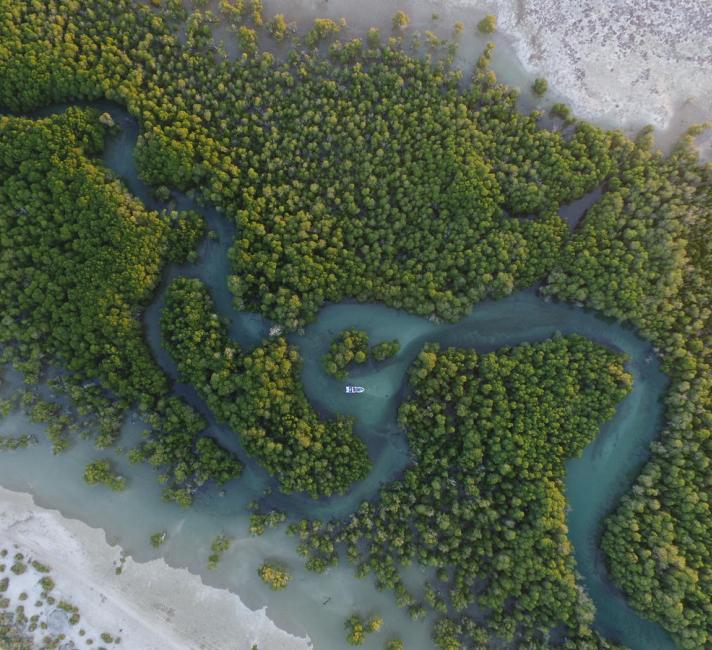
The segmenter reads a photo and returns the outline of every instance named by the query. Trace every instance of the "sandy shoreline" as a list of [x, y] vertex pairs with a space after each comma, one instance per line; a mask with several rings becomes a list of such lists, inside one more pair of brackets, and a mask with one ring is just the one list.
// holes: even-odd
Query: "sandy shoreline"
[[[396, 10], [403, 10], [412, 18], [411, 31], [434, 29], [449, 38], [454, 21], [463, 20], [467, 26], [459, 41], [468, 68], [473, 65], [486, 41], [493, 40], [497, 45], [493, 67], [516, 68], [502, 80], [520, 88], [526, 96], [533, 77], [545, 77], [549, 83], [549, 93], [541, 100], [532, 100], [544, 108], [559, 100], [567, 103], [578, 117], [608, 128], [621, 128], [630, 134], [649, 124], [656, 128], [656, 138], [661, 147], [668, 149], [688, 127], [712, 117], [712, 40], [708, 37], [712, 22], [712, 3], [701, 0], [358, 0], [290, 0], [264, 0], [267, 16], [282, 11], [304, 28], [316, 16], [346, 19], [358, 31], [377, 24], [385, 34], [390, 31], [390, 19]], [[497, 32], [485, 37], [477, 33], [474, 26], [487, 12], [497, 16]]]
[[183, 569], [172, 568], [161, 559], [139, 564], [126, 557], [120, 576], [115, 570], [121, 561], [121, 548], [108, 545], [103, 530], [92, 528], [80, 521], [65, 518], [57, 511], [36, 506], [30, 494], [16, 493], [0, 487], [0, 544], [21, 552], [51, 567], [51, 574], [57, 586], [55, 591], [79, 607], [82, 627], [121, 635], [121, 647], [129, 650], [250, 649], [254, 643], [262, 650], [301, 650], [312, 647], [309, 640], [293, 636], [278, 628], [267, 616], [264, 610], [252, 611], [232, 592], [204, 585], [200, 578]]
[[549, 85], [569, 103], [578, 117], [632, 129], [650, 123], [658, 129], [668, 130], [678, 122], [693, 123], [712, 116], [712, 43], [709, 32], [712, 21], [712, 4], [704, 0], [562, 0], [501, 0], [495, 3], [478, 0], [446, 0], [448, 5], [478, 9], [488, 7], [497, 15], [499, 30], [507, 35], [521, 65], [531, 74], [547, 78]]

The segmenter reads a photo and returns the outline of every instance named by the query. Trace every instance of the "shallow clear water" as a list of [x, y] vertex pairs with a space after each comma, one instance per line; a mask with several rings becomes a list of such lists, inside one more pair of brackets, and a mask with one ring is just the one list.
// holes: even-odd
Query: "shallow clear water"
[[[675, 646], [661, 628], [640, 618], [610, 583], [597, 547], [601, 520], [630, 486], [662, 421], [660, 399], [666, 384], [650, 346], [630, 330], [578, 307], [542, 301], [531, 289], [499, 301], [481, 303], [458, 324], [439, 324], [376, 304], [342, 304], [326, 306], [304, 333], [289, 336], [304, 358], [303, 385], [312, 402], [322, 413], [347, 413], [356, 417], [356, 429], [367, 443], [374, 465], [372, 472], [345, 496], [315, 501], [303, 496], [272, 494], [270, 502], [296, 516], [331, 517], [349, 514], [363, 499], [373, 496], [381, 485], [395, 479], [408, 462], [408, 447], [394, 415], [406, 388], [404, 379], [409, 365], [426, 341], [438, 341], [444, 346], [474, 347], [481, 351], [547, 338], [556, 332], [577, 333], [624, 352], [630, 357], [627, 367], [634, 377], [633, 390], [582, 457], [567, 463], [566, 493], [571, 506], [568, 521], [581, 581], [597, 607], [596, 625], [600, 630], [636, 650], [673, 650]], [[107, 538], [140, 561], [159, 555], [149, 544], [149, 534], [165, 528], [169, 540], [159, 551], [169, 563], [201, 574], [206, 583], [233, 590], [252, 608], [267, 606], [270, 618], [293, 634], [309, 634], [317, 648], [345, 648], [343, 620], [353, 612], [380, 612], [386, 621], [382, 632], [369, 638], [365, 648], [381, 648], [384, 640], [397, 632], [411, 650], [430, 648], [429, 621], [414, 624], [395, 604], [390, 594], [378, 592], [370, 579], [357, 581], [348, 567], [337, 567], [319, 577], [305, 571], [294, 550], [295, 542], [278, 530], [259, 538], [249, 537], [246, 504], [275, 485], [262, 469], [244, 455], [248, 467], [241, 478], [227, 485], [224, 494], [210, 486], [201, 493], [188, 511], [162, 501], [153, 469], [129, 466], [121, 455], [116, 462], [131, 482], [127, 491], [117, 494], [85, 484], [80, 477], [87, 461], [101, 455], [87, 442], [77, 442], [69, 452], [53, 458], [46, 441], [35, 447], [0, 455], [0, 485], [32, 493], [38, 503], [106, 530]], [[174, 367], [161, 347], [158, 325], [166, 282], [177, 274], [201, 277], [210, 287], [219, 312], [229, 320], [230, 334], [248, 349], [267, 335], [270, 324], [258, 315], [233, 311], [226, 281], [229, 267], [225, 251], [235, 231], [215, 210], [200, 208], [219, 240], [202, 243], [199, 263], [170, 269], [157, 296], [144, 315], [147, 339], [159, 363], [174, 377]], [[357, 370], [358, 383], [366, 387], [365, 395], [345, 396], [342, 383], [327, 376], [318, 363], [333, 336], [348, 326], [366, 330], [373, 343], [398, 337], [402, 348], [396, 358], [378, 367], [371, 365]], [[103, 162], [124, 179], [132, 192], [154, 206], [143, 183], [136, 176], [131, 154], [137, 133], [137, 125], [123, 112], [107, 105], [124, 132], [109, 143]], [[283, 593], [270, 592], [257, 577], [256, 566], [270, 556], [288, 562], [296, 577]], [[235, 435], [214, 421], [192, 388], [178, 384], [175, 390], [201, 410], [210, 422], [210, 432], [232, 449], [241, 450]], [[232, 549], [224, 555], [219, 571], [206, 570], [210, 541], [221, 531], [236, 539]], [[0, 423], [2, 434], [40, 432], [41, 428], [15, 413]], [[128, 447], [143, 428], [137, 417], [129, 417], [120, 445]], [[572, 224], [595, 197], [589, 197], [565, 215]], [[409, 584], [422, 583], [427, 571], [416, 566], [408, 571]], [[178, 197], [179, 208], [194, 205], [188, 197]], [[8, 386], [20, 380], [11, 373]]]

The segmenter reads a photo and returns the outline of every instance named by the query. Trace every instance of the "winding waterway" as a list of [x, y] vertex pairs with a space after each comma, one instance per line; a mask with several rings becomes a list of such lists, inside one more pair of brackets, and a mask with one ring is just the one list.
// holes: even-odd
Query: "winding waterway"
[[[633, 375], [633, 390], [581, 457], [567, 462], [566, 493], [570, 505], [568, 524], [581, 582], [596, 606], [596, 628], [635, 650], [672, 650], [676, 648], [662, 628], [639, 617], [610, 582], [598, 546], [602, 520], [632, 483], [662, 422], [661, 398], [667, 383], [650, 345], [629, 329], [582, 308], [541, 300], [532, 288], [499, 301], [479, 303], [469, 315], [456, 324], [437, 323], [377, 304], [343, 303], [324, 307], [314, 323], [288, 339], [300, 349], [304, 361], [303, 386], [314, 406], [323, 414], [345, 413], [356, 417], [356, 430], [366, 441], [374, 466], [369, 476], [344, 496], [315, 501], [300, 495], [284, 496], [275, 490], [267, 500], [294, 515], [326, 518], [347, 515], [384, 484], [397, 478], [409, 461], [409, 448], [394, 416], [407, 388], [406, 371], [426, 341], [486, 351], [527, 341], [538, 341], [557, 333], [578, 333], [628, 354], [627, 370]], [[377, 592], [371, 580], [357, 581], [347, 567], [338, 567], [319, 577], [305, 571], [295, 553], [294, 541], [275, 530], [256, 540], [248, 535], [246, 504], [276, 485], [241, 449], [236, 435], [216, 422], [192, 388], [176, 382], [175, 389], [207, 417], [211, 434], [246, 460], [246, 472], [223, 491], [208, 487], [188, 511], [163, 502], [152, 469], [131, 466], [120, 455], [116, 461], [131, 483], [127, 492], [116, 494], [86, 486], [81, 479], [83, 466], [98, 453], [86, 442], [78, 442], [69, 453], [52, 458], [46, 442], [32, 448], [0, 455], [0, 485], [33, 493], [37, 502], [105, 529], [110, 542], [119, 544], [139, 561], [157, 556], [147, 541], [151, 533], [165, 528], [170, 535], [161, 552], [169, 563], [201, 574], [205, 582], [235, 591], [251, 607], [267, 606], [270, 618], [293, 634], [309, 635], [317, 649], [345, 647], [343, 621], [352, 611], [378, 610], [385, 619], [384, 634], [369, 640], [364, 647], [379, 648], [390, 633], [398, 633], [410, 649], [431, 648], [427, 624], [411, 622], [388, 593]], [[219, 237], [202, 242], [198, 263], [169, 268], [154, 302], [143, 313], [147, 340], [158, 362], [175, 379], [175, 368], [160, 344], [159, 321], [166, 285], [177, 275], [200, 277], [209, 285], [219, 313], [228, 320], [231, 336], [248, 350], [267, 336], [270, 324], [258, 315], [234, 310], [226, 281], [229, 271], [227, 252], [235, 228], [215, 210], [196, 205], [187, 195], [175, 198], [176, 207], [198, 209]], [[359, 396], [345, 396], [342, 383], [325, 375], [319, 362], [331, 339], [347, 326], [366, 330], [373, 343], [398, 337], [402, 350], [390, 363], [361, 367], [354, 374], [367, 393]], [[159, 207], [136, 174], [132, 154], [139, 128], [133, 118], [113, 105], [97, 104], [112, 115], [122, 132], [109, 141], [102, 160], [149, 206]], [[255, 567], [266, 557], [286, 559], [295, 570], [295, 580], [284, 593], [269, 592], [256, 577]], [[205, 563], [211, 539], [222, 530], [237, 540], [216, 573], [206, 572]], [[2, 433], [40, 431], [21, 415], [14, 414], [0, 423]], [[126, 423], [122, 444], [128, 447], [143, 427], [134, 416]], [[598, 192], [568, 209], [567, 220], [574, 224]], [[421, 583], [427, 571], [416, 567], [408, 570], [407, 585]], [[54, 107], [39, 114], [61, 111], [65, 107]]]

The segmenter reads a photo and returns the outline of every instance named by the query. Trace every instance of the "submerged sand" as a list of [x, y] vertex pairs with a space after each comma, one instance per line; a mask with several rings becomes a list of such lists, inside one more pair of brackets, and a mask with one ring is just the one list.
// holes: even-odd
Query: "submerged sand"
[[[0, 487], [0, 544], [51, 567], [51, 575], [56, 584], [53, 595], [69, 600], [80, 609], [81, 624], [73, 627], [110, 632], [121, 637], [121, 648], [151, 650], [223, 649], [233, 648], [249, 650], [255, 643], [260, 649], [279, 650], [302, 650], [313, 647], [309, 640], [293, 636], [276, 627], [263, 610], [252, 611], [232, 592], [204, 585], [199, 577], [183, 569], [172, 568], [161, 559], [139, 564], [129, 558], [121, 558], [121, 548], [109, 545], [102, 530], [92, 528], [80, 521], [65, 518], [57, 511], [34, 505], [31, 495], [16, 493]], [[121, 574], [116, 573], [117, 566], [122, 566]]]

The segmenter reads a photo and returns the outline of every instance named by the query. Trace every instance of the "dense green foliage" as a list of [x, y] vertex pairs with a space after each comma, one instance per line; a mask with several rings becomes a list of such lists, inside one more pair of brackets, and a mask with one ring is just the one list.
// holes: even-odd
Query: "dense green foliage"
[[37, 443], [37, 440], [35, 436], [30, 434], [24, 434], [20, 436], [8, 436], [0, 435], [0, 451], [21, 449]]
[[216, 568], [220, 561], [222, 554], [228, 550], [232, 544], [232, 540], [223, 534], [220, 534], [215, 537], [211, 543], [211, 553], [208, 558], [208, 569], [213, 570]]
[[[456, 620], [442, 616], [435, 622], [432, 632], [432, 638], [436, 647], [442, 650], [460, 650], [464, 641], [468, 648], [475, 650], [485, 650], [490, 647], [487, 632], [471, 618], [467, 616], [463, 616]], [[530, 643], [524, 645], [528, 648], [547, 647], [544, 643], [535, 645]], [[581, 647], [590, 647], [585, 641]], [[572, 646], [577, 649], [578, 645]]]
[[[11, 345], [18, 360], [39, 365], [44, 355], [51, 355], [70, 369], [88, 376], [100, 376], [112, 390], [132, 401], [147, 400], [166, 391], [165, 378], [153, 362], [133, 312], [135, 306], [146, 302], [158, 279], [158, 273], [171, 248], [170, 216], [147, 211], [88, 157], [103, 148], [103, 128], [94, 112], [70, 108], [63, 114], [39, 121], [0, 117], [0, 307], [4, 316], [0, 328], [0, 340], [8, 354]], [[184, 233], [194, 238], [201, 231], [197, 221], [198, 229]]]
[[322, 359], [322, 365], [327, 373], [339, 379], [344, 379], [347, 375], [346, 370], [349, 364], [363, 364], [368, 360], [369, 348], [369, 341], [367, 333], [359, 330], [349, 329], [341, 332], [332, 342], [328, 352]]
[[544, 78], [536, 78], [532, 85], [532, 91], [535, 95], [539, 96], [543, 96], [547, 92], [548, 88], [548, 81]]
[[[136, 402], [159, 435], [142, 449], [154, 464], [172, 468], [167, 496], [174, 496], [173, 489], [181, 490], [180, 501], [189, 501], [191, 486], [212, 478], [223, 480], [234, 477], [241, 468], [210, 439], [198, 437], [205, 423], [194, 411], [174, 398], [166, 399], [169, 384], [145, 344], [138, 311], [149, 299], [158, 282], [160, 269], [167, 261], [183, 261], [202, 233], [202, 219], [195, 213], [160, 213], [147, 210], [91, 158], [102, 150], [105, 128], [96, 111], [70, 108], [64, 113], [40, 120], [0, 117], [0, 306], [3, 314], [0, 333], [4, 356], [35, 379], [50, 361], [66, 366], [73, 374], [54, 384], [76, 398], [78, 409], [99, 410], [101, 430], [98, 442], [115, 440], [124, 408]], [[59, 405], [35, 399], [30, 413], [33, 421], [47, 421], [56, 452], [65, 449], [70, 421], [59, 413]], [[110, 401], [98, 387], [85, 384], [90, 379], [99, 380], [103, 391], [110, 391]]]
[[[625, 139], [574, 121], [567, 106], [555, 103], [551, 112], [566, 128], [548, 132], [516, 110], [516, 93], [497, 84], [488, 68], [489, 47], [464, 91], [459, 73], [449, 70], [452, 47], [413, 54], [405, 37], [409, 18], [400, 11], [393, 19], [393, 37], [382, 45], [376, 29], [363, 41], [333, 42], [327, 58], [317, 53], [321, 41], [339, 33], [340, 24], [318, 20], [297, 49], [280, 62], [259, 50], [257, 32], [264, 21], [259, 3], [221, 2], [221, 11], [242, 44], [238, 62], [216, 60], [207, 13], [191, 14], [182, 44], [173, 29], [186, 14], [179, 2], [165, 9], [134, 5], [130, 0], [0, 0], [0, 105], [21, 112], [66, 100], [108, 98], [126, 106], [143, 127], [136, 156], [143, 177], [155, 186], [198, 189], [238, 225], [230, 284], [238, 307], [256, 310], [294, 330], [313, 317], [325, 300], [377, 300], [421, 314], [455, 320], [483, 297], [501, 297], [550, 273], [546, 292], [631, 322], [661, 350], [671, 379], [665, 430], [636, 486], [609, 522], [603, 542], [615, 577], [635, 606], [667, 626], [685, 648], [704, 648], [712, 639], [710, 460], [710, 172], [684, 147], [668, 161]], [[76, 395], [90, 378], [99, 382], [91, 401], [106, 413], [103, 440], [113, 442], [123, 407], [138, 401], [154, 433], [132, 456], [162, 467], [167, 495], [184, 504], [209, 477], [225, 481], [239, 473], [241, 465], [202, 433], [204, 420], [168, 392], [168, 383], [143, 344], [138, 315], [154, 290], [162, 267], [190, 251], [202, 229], [196, 216], [148, 212], [94, 161], [109, 125], [92, 111], [69, 109], [65, 115], [39, 120], [0, 117], [0, 340], [5, 356], [33, 378], [48, 361], [66, 366], [77, 377], [68, 384]], [[178, 360], [220, 416], [238, 429], [244, 444], [289, 488], [323, 494], [343, 489], [367, 470], [365, 452], [344, 421], [320, 423], [299, 389], [296, 354], [281, 338], [241, 355], [211, 320], [217, 339], [182, 348]], [[603, 183], [606, 191], [572, 239], [555, 210]], [[40, 404], [36, 417], [54, 417], [52, 439], [58, 451], [66, 447], [66, 423]], [[571, 624], [575, 617], [570, 585], [562, 575], [560, 617]], [[285, 21], [265, 22], [276, 39], [285, 37]], [[439, 638], [463, 634], [446, 621], [438, 629]], [[570, 576], [566, 552], [552, 570]], [[101, 401], [119, 398], [114, 412]], [[236, 361], [223, 358], [225, 349], [235, 350]], [[418, 453], [430, 458], [430, 439]], [[554, 606], [542, 596], [538, 609]]]
[[159, 401], [160, 413], [149, 414], [144, 417], [159, 434], [150, 437], [130, 452], [129, 459], [133, 462], [144, 461], [163, 470], [158, 478], [169, 485], [164, 489], [164, 497], [185, 506], [190, 505], [197, 489], [211, 479], [221, 485], [241, 474], [243, 466], [241, 462], [223, 448], [212, 438], [201, 434], [206, 424], [203, 418], [193, 409], [176, 397], [170, 397]]
[[[195, 186], [236, 221], [241, 231], [231, 253], [235, 271], [230, 283], [238, 306], [256, 310], [293, 329], [313, 317], [324, 301], [351, 297], [383, 301], [418, 313], [456, 320], [479, 298], [504, 296], [515, 287], [529, 285], [553, 264], [567, 229], [555, 212], [560, 203], [577, 198], [598, 184], [608, 171], [610, 138], [601, 132], [581, 124], [569, 138], [538, 128], [534, 118], [516, 113], [516, 93], [495, 84], [485, 54], [471, 86], [463, 93], [459, 91], [460, 74], [447, 69], [450, 53], [436, 66], [409, 54], [399, 36], [380, 47], [377, 38], [332, 44], [330, 59], [295, 49], [283, 63], [275, 63], [269, 54], [245, 54], [237, 64], [216, 62], [206, 39], [190, 40], [182, 47], [166, 22], [146, 7], [136, 8], [127, 1], [93, 0], [93, 11], [72, 12], [72, 0], [52, 0], [41, 5], [10, 2], [0, 21], [5, 47], [0, 52], [0, 100], [17, 111], [71, 96], [89, 98], [105, 96], [128, 106], [144, 125], [136, 158], [147, 181], [184, 188]], [[507, 215], [535, 215], [537, 219], [511, 219]], [[23, 38], [23, 29], [31, 29], [34, 39]], [[85, 39], [82, 49], [67, 45]]]
[[[582, 125], [569, 140], [538, 128], [534, 119], [517, 114], [514, 93], [495, 84], [484, 59], [469, 90], [461, 94], [459, 74], [408, 55], [399, 36], [382, 47], [373, 32], [367, 42], [333, 43], [330, 60], [297, 50], [279, 65], [267, 54], [245, 52], [238, 63], [215, 63], [206, 15], [194, 13], [182, 45], [171, 29], [181, 12], [166, 13], [124, 1], [95, 0], [80, 11], [74, 0], [28, 3], [7, 0], [0, 8], [0, 102], [18, 112], [65, 99], [106, 97], [127, 106], [143, 124], [135, 159], [148, 182], [185, 189], [200, 186], [206, 198], [221, 206], [241, 229], [232, 253], [235, 274], [229, 281], [239, 307], [254, 308], [292, 328], [312, 318], [325, 299], [378, 299], [419, 313], [457, 319], [478, 298], [503, 295], [536, 279], [552, 266], [567, 229], [554, 211], [558, 205], [591, 189], [607, 173], [609, 139], [603, 134]], [[4, 341], [13, 342], [30, 364], [49, 352], [129, 400], [139, 399], [155, 410], [150, 423], [157, 432], [134, 456], [166, 468], [167, 496], [188, 504], [196, 487], [217, 470], [222, 480], [239, 473], [239, 465], [208, 438], [200, 438], [201, 420], [178, 402], [164, 399], [167, 383], [142, 343], [135, 313], [150, 293], [169, 251], [180, 251], [197, 236], [196, 221], [184, 218], [168, 228], [169, 219], [143, 209], [72, 144], [81, 141], [88, 155], [99, 150], [101, 121], [83, 118], [91, 112], [73, 111], [45, 122], [8, 119], [10, 135], [23, 130], [24, 146], [8, 143], [7, 173], [15, 174], [23, 151], [42, 167], [43, 178], [67, 175], [80, 166], [84, 183], [43, 183], [35, 203], [58, 212], [84, 194], [92, 207], [66, 216], [80, 221], [73, 231], [42, 230], [60, 244], [71, 231], [86, 247], [41, 251], [40, 260], [53, 260], [43, 273], [34, 272], [41, 289], [24, 296], [11, 277], [18, 260], [9, 260]], [[342, 489], [365, 472], [364, 452], [353, 468], [353, 440], [345, 423], [317, 424], [299, 390], [293, 400], [298, 425], [346, 435], [339, 464], [349, 467], [317, 486], [313, 478], [290, 480], [288, 487], [320, 494]], [[112, 215], [112, 209], [134, 217], [130, 224], [111, 218], [117, 237], [105, 243], [81, 219], [85, 213]], [[275, 432], [265, 439], [260, 424], [240, 432], [269, 454]], [[26, 249], [31, 231], [21, 219], [7, 256]], [[40, 297], [56, 284], [65, 292], [62, 308], [47, 314], [53, 303]], [[91, 286], [73, 286], [77, 266], [96, 269]], [[69, 119], [76, 134], [60, 138], [44, 130], [58, 126]], [[290, 363], [288, 346], [275, 342], [267, 355]], [[322, 21], [312, 29], [314, 40], [335, 31]], [[537, 219], [510, 219], [507, 214], [537, 214]], [[229, 17], [241, 35], [243, 15]], [[309, 457], [318, 459], [323, 450], [310, 448]], [[292, 389], [292, 371], [281, 382]], [[249, 18], [257, 28], [262, 19], [255, 14]], [[299, 431], [300, 446], [310, 437]]]
[[352, 614], [345, 622], [347, 633], [346, 639], [348, 644], [356, 646], [361, 645], [365, 642], [367, 634], [379, 631], [383, 623], [382, 617], [375, 615], [371, 616], [368, 620], [364, 621], [362, 617], [357, 614]]
[[290, 27], [283, 14], [276, 14], [268, 26], [268, 29], [270, 33], [275, 40], [280, 41], [284, 39], [289, 31]]
[[419, 355], [410, 375], [412, 394], [399, 413], [415, 460], [402, 479], [384, 488], [378, 501], [363, 503], [356, 514], [347, 522], [303, 522], [290, 528], [302, 538], [301, 551], [310, 558], [311, 567], [319, 570], [337, 560], [336, 542], [346, 543], [348, 559], [357, 565], [359, 576], [373, 569], [379, 585], [395, 589], [399, 601], [418, 619], [423, 613], [422, 605], [407, 591], [397, 569], [413, 560], [438, 568], [444, 588], [427, 586], [424, 600], [437, 611], [461, 611], [474, 601], [491, 613], [488, 622], [490, 632], [509, 639], [515, 634], [534, 643], [543, 641], [541, 631], [564, 625], [575, 648], [605, 647], [605, 643], [591, 634], [592, 605], [576, 584], [573, 558], [567, 535], [563, 490], [564, 460], [579, 454], [628, 390], [631, 378], [622, 368], [620, 356], [580, 336], [555, 338], [536, 345], [526, 344], [481, 356], [472, 350], [440, 349], [428, 344]]
[[384, 341], [371, 347], [371, 355], [376, 362], [380, 362], [393, 357], [400, 351], [400, 342], [396, 339], [388, 341]]
[[407, 27], [410, 23], [410, 18], [403, 10], [399, 10], [394, 13], [391, 22], [392, 28], [395, 32], [403, 29]]
[[352, 482], [365, 477], [370, 465], [364, 444], [351, 432], [352, 422], [346, 419], [321, 421], [304, 394], [299, 375], [301, 361], [297, 350], [280, 337], [270, 339], [249, 353], [244, 353], [230, 340], [214, 309], [213, 301], [206, 289], [198, 279], [178, 278], [169, 287], [161, 323], [164, 344], [176, 362], [181, 377], [194, 385], [217, 417], [226, 422], [238, 433], [246, 451], [254, 456], [279, 482], [281, 489], [287, 492], [305, 491], [314, 496], [343, 492]]
[[671, 630], [682, 648], [705, 648], [712, 645], [712, 375], [712, 167], [697, 163], [697, 154], [686, 139], [667, 160], [650, 150], [650, 134], [643, 133], [637, 145], [630, 144], [607, 193], [590, 211], [566, 249], [545, 290], [560, 298], [584, 303], [618, 319], [629, 321], [661, 351], [663, 368], [672, 380], [666, 399], [666, 424], [659, 441], [652, 444], [652, 455], [633, 488], [608, 522], [603, 542], [615, 580], [620, 584], [633, 605]]
[[150, 540], [151, 546], [155, 548], [159, 548], [163, 544], [164, 544], [167, 538], [167, 531], [160, 531], [150, 535]]
[[287, 517], [286, 513], [278, 511], [272, 510], [270, 512], [264, 513], [253, 513], [250, 517], [250, 534], [258, 536], [264, 534], [267, 528], [273, 528], [286, 521]]
[[322, 358], [322, 366], [327, 373], [338, 379], [346, 378], [349, 365], [366, 363], [370, 357], [377, 362], [381, 362], [396, 355], [400, 349], [400, 344], [398, 340], [384, 341], [369, 348], [369, 339], [366, 332], [354, 329], [348, 329], [342, 331], [332, 342], [327, 353]]
[[366, 639], [366, 629], [360, 616], [353, 614], [344, 621], [344, 626], [346, 629], [346, 642], [350, 645], [363, 645], [363, 643]]
[[266, 583], [272, 590], [278, 591], [286, 588], [291, 580], [291, 574], [287, 568], [278, 564], [268, 562], [264, 562], [258, 569], [258, 574], [262, 581]]
[[84, 474], [84, 479], [89, 485], [101, 484], [105, 485], [115, 491], [123, 491], [126, 487], [126, 479], [119, 475], [112, 469], [112, 465], [110, 459], [99, 459], [90, 463], [86, 467]]
[[[354, 62], [352, 66], [337, 66], [303, 55], [278, 77], [277, 88], [259, 87], [251, 91], [270, 98], [269, 112], [279, 138], [259, 146], [260, 157], [241, 162], [249, 167], [246, 206], [237, 213], [241, 233], [231, 253], [235, 271], [231, 284], [239, 308], [256, 309], [292, 328], [312, 318], [325, 300], [336, 301], [348, 296], [378, 300], [419, 313], [456, 319], [475, 301], [487, 295], [504, 296], [516, 286], [528, 285], [551, 264], [567, 230], [552, 210], [560, 199], [536, 170], [522, 192], [516, 166], [506, 157], [508, 138], [539, 138], [541, 147], [556, 157], [561, 189], [570, 196], [597, 182], [598, 171], [592, 161], [579, 158], [588, 149], [565, 143], [556, 136], [542, 136], [532, 123], [510, 128], [514, 100], [501, 91], [477, 86], [465, 98], [457, 92], [458, 75], [433, 71], [396, 50], [365, 51], [345, 45], [333, 55]], [[506, 124], [507, 134], [481, 132], [476, 118], [490, 111]], [[523, 221], [506, 218], [504, 211], [541, 213], [540, 219]], [[502, 155], [495, 166], [505, 171], [497, 175], [489, 158]], [[324, 124], [330, 137], [321, 136]], [[584, 132], [575, 138], [585, 142]]]
[[497, 24], [496, 16], [489, 14], [484, 17], [478, 24], [478, 29], [481, 33], [485, 34], [489, 34], [495, 32]]

